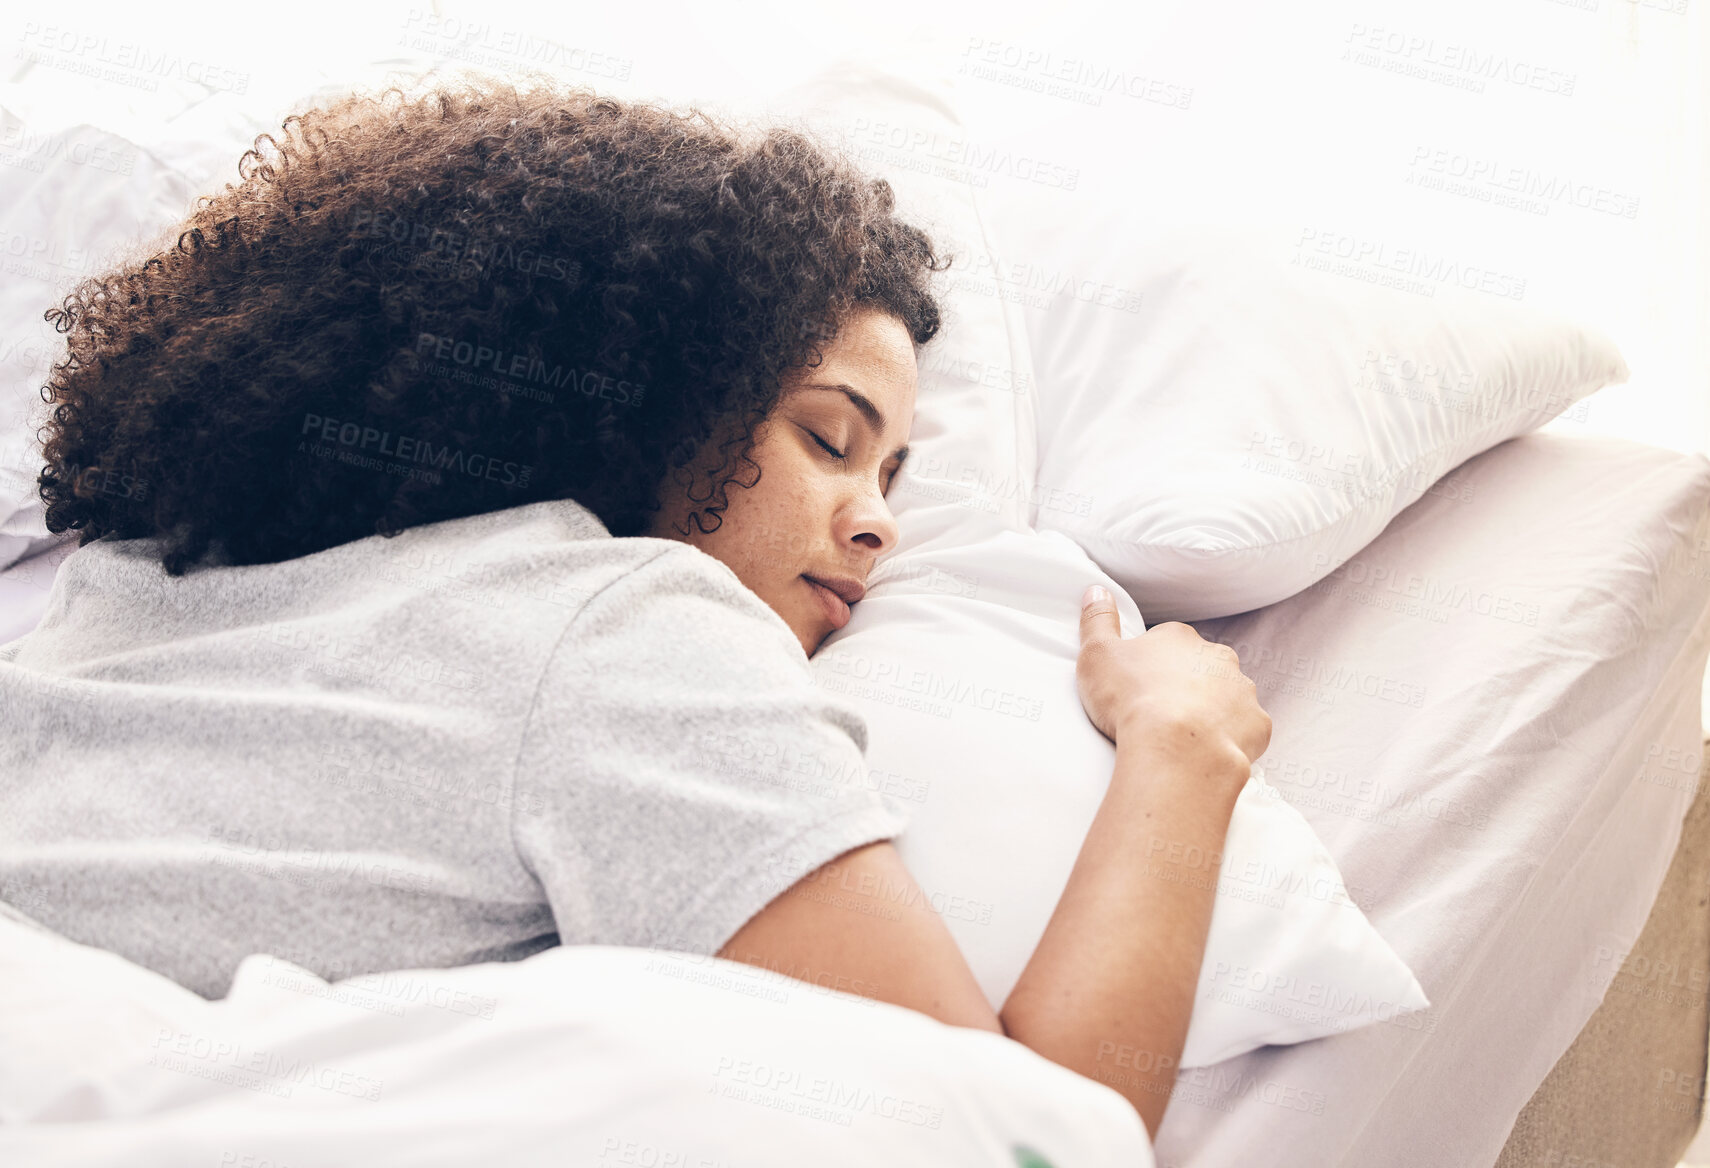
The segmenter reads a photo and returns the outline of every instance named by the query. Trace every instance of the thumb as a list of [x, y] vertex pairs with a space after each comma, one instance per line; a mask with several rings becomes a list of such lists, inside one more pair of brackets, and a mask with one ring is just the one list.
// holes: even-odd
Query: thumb
[[1088, 587], [1083, 595], [1080, 624], [1081, 641], [1084, 646], [1088, 641], [1101, 637], [1121, 639], [1120, 625], [1115, 599], [1105, 587], [1095, 584]]

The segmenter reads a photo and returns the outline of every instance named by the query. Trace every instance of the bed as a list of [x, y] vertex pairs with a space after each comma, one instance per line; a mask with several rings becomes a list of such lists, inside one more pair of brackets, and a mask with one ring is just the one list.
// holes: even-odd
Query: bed
[[[1503, 440], [1452, 468], [1456, 493], [1423, 493], [1336, 571], [1270, 605], [1192, 622], [1204, 638], [1236, 646], [1276, 726], [1264, 774], [1324, 840], [1360, 908], [1429, 992], [1431, 1007], [1326, 1038], [1257, 1050], [1183, 1073], [1154, 1149], [1118, 1094], [1002, 1042], [844, 995], [811, 993], [719, 962], [629, 951], [554, 952], [511, 965], [413, 973], [429, 1002], [393, 1013], [373, 986], [330, 986], [259, 954], [227, 1004], [192, 1002], [153, 974], [10, 920], [0, 993], [30, 1007], [0, 1023], [0, 1159], [36, 1164], [300, 1164], [353, 1154], [418, 1165], [567, 1154], [589, 1164], [952, 1163], [1230, 1165], [1430, 1165], [1671, 1163], [1697, 1126], [1704, 1075], [1705, 1017], [1704, 814], [1688, 819], [1704, 757], [1700, 701], [1710, 642], [1710, 461], [1625, 441], [1549, 432]], [[1021, 531], [1039, 526], [1042, 502], [1027, 477], [1042, 458], [1030, 394], [993, 391], [985, 370], [1032, 368], [1011, 304], [964, 294], [949, 343], [982, 359], [944, 362], [922, 386], [924, 466], [904, 488], [919, 494], [903, 549], [876, 577], [865, 615], [908, 593], [952, 596], [969, 577], [950, 570], [907, 571], [909, 555], [937, 554], [975, 512]], [[952, 886], [990, 858], [956, 833], [981, 795], [965, 776], [937, 775], [930, 811], [899, 845], [929, 886]], [[0, 640], [25, 632], [49, 605], [55, 568], [72, 546], [31, 531], [25, 514], [15, 535], [30, 553], [0, 575]], [[285, 1050], [335, 1064], [334, 1088], [277, 1094], [278, 1076], [197, 1074], [196, 1034], [218, 1049]], [[1433, 606], [1369, 584], [1362, 563], [1513, 603]], [[969, 493], [957, 468], [997, 451], [1015, 455], [1019, 490]], [[857, 1082], [892, 1110], [825, 1107], [815, 1083]], [[1286, 987], [1245, 999], [1255, 1013], [1291, 1009]], [[1629, 1120], [1623, 1134], [1592, 1122], [1616, 1101]], [[27, 918], [32, 890], [8, 888], [0, 897]], [[588, 990], [580, 1005], [553, 1000], [568, 983]], [[435, 999], [493, 1006], [447, 1011]], [[721, 1094], [730, 1070], [745, 1097]], [[754, 1068], [791, 1066], [784, 1081]]]
[[[1485, 524], [1437, 499], [1414, 505], [1373, 547], [1406, 546], [1411, 564], [1442, 573], [1529, 556], [1546, 576], [1566, 570], [1560, 555], [1572, 555], [1581, 590], [1557, 590], [1571, 643], [1543, 629], [1531, 669], [1555, 699], [1534, 709], [1491, 706], [1488, 717], [1445, 730], [1421, 718], [1374, 726], [1370, 710], [1273, 685], [1265, 694], [1278, 730], [1265, 760], [1270, 779], [1322, 834], [1367, 913], [1431, 991], [1431, 1010], [1318, 1041], [1263, 1049], [1182, 1075], [1156, 1146], [1159, 1165], [1276, 1164], [1555, 1164], [1571, 1153], [1587, 1163], [1671, 1164], [1698, 1125], [1704, 1065], [1707, 950], [1703, 904], [1710, 861], [1704, 804], [1686, 821], [1705, 758], [1698, 705], [1710, 634], [1710, 589], [1699, 557], [1666, 553], [1703, 539], [1710, 465], [1625, 442], [1532, 435], [1487, 452], [1470, 469], [1494, 505]], [[1351, 599], [1330, 581], [1271, 608], [1198, 626], [1207, 638], [1277, 650], [1344, 648], [1375, 669], [1426, 668], [1425, 687], [1496, 685], [1498, 663], [1459, 661], [1472, 639], [1420, 647], [1413, 618]], [[0, 1133], [0, 1147], [32, 1153], [14, 1162], [109, 1163], [123, 1146], [127, 1163], [176, 1163], [206, 1144], [194, 1111], [138, 1096], [123, 1077], [85, 1062], [53, 1123]], [[1084, 1136], [1097, 1128], [1137, 1158], [1144, 1138], [1120, 1128], [1122, 1101], [1101, 1083], [1051, 1081], [1051, 1097], [1100, 1119], [1064, 1125]], [[10, 636], [41, 610], [62, 544], [0, 575]], [[88, 1014], [93, 994], [159, 978], [113, 958], [101, 974], [54, 985], [60, 1014]], [[274, 1132], [253, 1111], [283, 1106], [233, 1085], [210, 1106], [221, 1124]], [[524, 970], [482, 966], [471, 994], [495, 996], [531, 984]], [[338, 1049], [359, 1051], [407, 1022], [372, 1013]], [[253, 1150], [287, 1164], [317, 1146], [296, 1129]], [[397, 1108], [358, 1112], [370, 1124], [409, 1123], [420, 1100], [406, 1093]], [[438, 1067], [435, 1043], [462, 1039], [418, 1035], [413, 1057]], [[515, 1057], [531, 1068], [552, 1049], [513, 1038]], [[28, 1072], [16, 1031], [0, 1064]], [[1575, 514], [1587, 521], [1583, 541], [1558, 538]], [[825, 997], [798, 994], [795, 1009], [817, 1014]], [[5, 988], [12, 1003], [27, 999], [13, 969]], [[1028, 1063], [1009, 1081], [1019, 1086], [1045, 1069]], [[1542, 519], [1529, 536], [1510, 521], [1523, 515]], [[63, 1049], [64, 1028], [35, 1040]], [[631, 979], [635, 1007], [654, 992]], [[9, 889], [9, 900], [27, 911], [27, 892]], [[938, 1063], [939, 1085], [960, 1079]], [[302, 1042], [317, 1035], [302, 1014]]]

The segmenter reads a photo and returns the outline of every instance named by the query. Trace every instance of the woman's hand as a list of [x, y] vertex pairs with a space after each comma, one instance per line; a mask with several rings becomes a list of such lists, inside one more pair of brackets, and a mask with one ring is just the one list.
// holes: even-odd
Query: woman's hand
[[1244, 780], [1252, 762], [1264, 753], [1272, 734], [1271, 717], [1258, 705], [1256, 684], [1240, 671], [1237, 653], [1225, 645], [1205, 641], [1189, 624], [1165, 622], [1132, 639], [1122, 637], [1114, 598], [1097, 585], [1083, 597], [1080, 650], [1076, 671], [1078, 692], [1090, 720], [1108, 737], [1118, 742], [1131, 735], [1214, 760], [1229, 760]]

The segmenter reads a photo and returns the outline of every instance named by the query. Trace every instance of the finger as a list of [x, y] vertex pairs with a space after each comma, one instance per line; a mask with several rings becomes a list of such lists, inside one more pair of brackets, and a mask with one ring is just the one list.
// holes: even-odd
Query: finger
[[1083, 595], [1080, 625], [1081, 641], [1083, 645], [1088, 641], [1101, 637], [1121, 639], [1120, 626], [1115, 599], [1105, 587], [1095, 584], [1088, 587]]

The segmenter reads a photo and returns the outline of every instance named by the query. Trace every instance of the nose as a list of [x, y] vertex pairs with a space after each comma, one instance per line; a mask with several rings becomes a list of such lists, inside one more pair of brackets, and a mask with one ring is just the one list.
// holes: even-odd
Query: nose
[[859, 564], [859, 573], [863, 579], [873, 560], [894, 548], [899, 540], [898, 526], [883, 495], [874, 484], [870, 484], [844, 512], [840, 520], [839, 543], [845, 550], [852, 564]]

